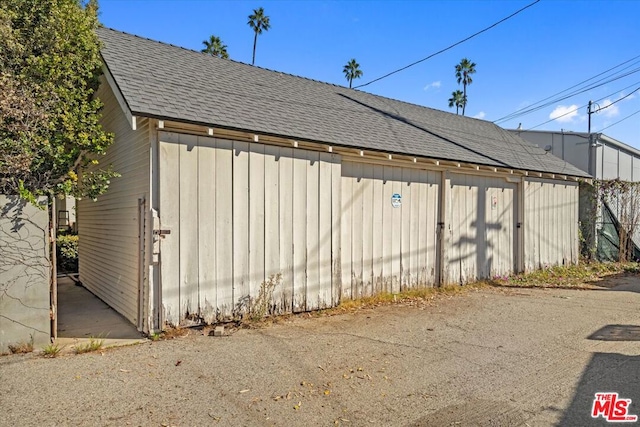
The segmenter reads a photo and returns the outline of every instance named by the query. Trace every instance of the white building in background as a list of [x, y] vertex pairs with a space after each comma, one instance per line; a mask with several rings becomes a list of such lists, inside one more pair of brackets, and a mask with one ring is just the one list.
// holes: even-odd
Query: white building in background
[[[629, 182], [640, 182], [640, 150], [600, 133], [557, 131], [526, 131], [517, 129], [509, 131], [515, 134], [588, 173], [596, 180], [611, 180], [618, 179]], [[636, 246], [633, 259], [640, 257], [640, 224], [628, 218], [638, 218], [636, 203], [622, 203], [620, 197], [611, 195], [607, 196], [607, 210], [593, 202], [599, 199], [594, 196], [591, 186], [580, 187], [579, 217], [583, 241], [582, 252], [595, 250], [596, 258], [600, 260], [617, 260], [620, 241], [619, 223], [627, 223], [627, 227], [632, 230], [633, 240]]]
[[510, 131], [528, 141], [590, 174], [594, 179], [601, 180], [618, 179], [635, 182], [640, 181], [640, 151], [628, 145], [601, 133], [591, 133], [591, 146], [589, 142], [589, 133], [585, 132], [555, 131], [528, 131], [515, 129]]

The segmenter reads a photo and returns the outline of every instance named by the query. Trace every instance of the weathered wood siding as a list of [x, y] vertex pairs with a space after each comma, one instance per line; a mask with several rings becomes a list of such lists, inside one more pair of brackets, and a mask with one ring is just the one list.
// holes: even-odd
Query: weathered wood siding
[[[398, 292], [405, 289], [433, 285], [436, 280], [436, 230], [440, 173], [418, 169], [353, 162], [344, 162], [342, 166], [342, 254], [342, 298], [358, 298], [382, 292]], [[395, 193], [401, 196], [400, 207], [392, 207], [392, 197]]]
[[115, 142], [108, 150], [107, 154], [99, 159], [101, 168], [112, 164], [114, 170], [120, 173], [122, 177], [112, 179], [108, 192], [95, 201], [84, 199], [78, 202], [77, 209], [79, 240], [79, 267], [80, 279], [86, 288], [96, 295], [133, 323], [138, 325], [139, 238], [139, 222], [138, 198], [149, 198], [150, 175], [149, 128], [147, 119], [138, 119], [137, 130], [133, 131], [108, 85], [102, 84], [97, 95], [104, 103], [102, 123], [104, 129], [115, 134]]
[[202, 320], [209, 323], [244, 313], [260, 294], [261, 285], [277, 274], [281, 275], [281, 280], [274, 290], [270, 310], [277, 313], [318, 309], [336, 304], [340, 286], [339, 261], [339, 243], [340, 157], [334, 154], [167, 132], [159, 132], [160, 166], [160, 195], [159, 212], [161, 227], [172, 232], [161, 241], [161, 272], [164, 319], [167, 323], [175, 325]]
[[462, 284], [474, 281], [481, 278], [488, 278], [513, 272], [515, 268], [516, 238], [516, 184], [509, 183], [503, 178], [461, 174], [449, 174], [446, 181], [447, 189], [447, 201], [445, 227], [445, 233], [447, 234], [443, 283]]
[[525, 234], [524, 240], [525, 270], [529, 271], [554, 265], [574, 264], [578, 262], [579, 249], [578, 228], [578, 184], [565, 181], [557, 181], [542, 179], [528, 178], [525, 183], [525, 214], [524, 218]]

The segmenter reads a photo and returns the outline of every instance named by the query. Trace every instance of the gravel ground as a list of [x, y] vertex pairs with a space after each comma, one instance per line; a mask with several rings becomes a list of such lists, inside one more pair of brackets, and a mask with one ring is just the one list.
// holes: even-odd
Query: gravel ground
[[436, 299], [426, 304], [385, 306], [332, 316], [297, 316], [261, 329], [240, 329], [224, 337], [212, 337], [195, 332], [185, 337], [86, 354], [46, 359], [35, 354], [0, 357], [0, 425], [13, 426], [213, 426], [370, 426], [437, 426], [460, 425], [495, 426], [604, 425], [606, 421], [589, 417], [595, 391], [614, 391], [633, 401], [629, 413], [640, 415], [640, 279], [620, 278], [620, 286], [607, 290], [484, 289]]

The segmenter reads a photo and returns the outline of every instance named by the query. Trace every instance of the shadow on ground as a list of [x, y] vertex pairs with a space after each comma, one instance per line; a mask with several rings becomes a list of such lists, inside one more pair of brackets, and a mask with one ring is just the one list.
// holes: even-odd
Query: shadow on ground
[[141, 333], [137, 331], [136, 327], [110, 307], [82, 286], [78, 284], [68, 277], [59, 277], [58, 282], [58, 339], [86, 339], [92, 337], [106, 338], [110, 340], [135, 340], [141, 338]]
[[640, 356], [630, 356], [614, 353], [594, 353], [581, 377], [572, 401], [558, 425], [563, 426], [592, 426], [609, 425], [613, 424], [602, 417], [592, 418], [591, 413], [596, 393], [611, 392], [617, 392], [620, 399], [633, 399], [628, 409], [628, 415], [640, 415]]
[[636, 325], [607, 325], [587, 337], [590, 340], [613, 341], [640, 341], [640, 326]]

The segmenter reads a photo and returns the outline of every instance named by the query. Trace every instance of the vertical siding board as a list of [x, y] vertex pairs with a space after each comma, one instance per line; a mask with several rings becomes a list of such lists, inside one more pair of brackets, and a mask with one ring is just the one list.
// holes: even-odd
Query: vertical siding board
[[293, 258], [294, 275], [293, 288], [293, 311], [298, 312], [303, 311], [306, 306], [306, 296], [307, 240], [307, 157], [305, 152], [301, 150], [295, 150], [293, 162]]
[[[479, 270], [479, 276], [484, 277], [490, 277], [501, 270], [501, 266], [503, 261], [501, 236], [507, 228], [504, 222], [508, 216], [505, 207], [504, 201], [505, 201], [503, 189], [494, 187], [487, 178], [487, 184], [483, 190], [485, 194], [483, 207], [486, 224], [485, 229], [486, 243], [485, 256], [482, 262], [482, 269]], [[494, 210], [492, 197], [493, 199], [494, 195], [496, 199], [496, 206]]]
[[435, 218], [437, 215], [437, 206], [433, 204], [433, 197], [429, 183], [431, 172], [423, 170], [416, 171], [420, 185], [413, 189], [413, 192], [417, 193], [413, 200], [412, 206], [417, 216], [417, 229], [415, 235], [416, 247], [417, 281], [420, 286], [426, 286], [429, 281], [428, 277], [430, 274], [430, 263], [433, 259], [432, 251], [435, 251], [435, 247], [430, 248], [431, 242], [429, 238], [431, 225], [435, 223]]
[[[264, 207], [265, 219], [264, 227], [265, 243], [264, 250], [265, 278], [269, 279], [282, 272], [280, 264], [280, 229], [279, 218], [281, 213], [279, 199], [279, 176], [280, 152], [281, 148], [272, 146], [265, 146], [264, 175]], [[282, 310], [282, 280], [273, 290], [273, 295], [272, 308], [275, 313], [280, 313]]]
[[384, 203], [383, 186], [384, 171], [382, 165], [373, 165], [372, 214], [373, 239], [372, 244], [372, 256], [373, 292], [378, 293], [384, 291], [383, 268], [383, 229], [384, 225], [383, 220]]
[[456, 187], [457, 198], [454, 201], [454, 205], [452, 209], [457, 212], [458, 234], [455, 239], [459, 248], [458, 260], [459, 278], [460, 283], [463, 284], [467, 282], [467, 266], [468, 262], [467, 251], [467, 245], [473, 240], [469, 224], [469, 218], [474, 215], [475, 209], [472, 208], [471, 201], [471, 189], [467, 190], [466, 176], [456, 176], [456, 181], [460, 182]]
[[411, 176], [411, 180], [410, 191], [408, 195], [411, 201], [409, 220], [409, 235], [410, 241], [408, 247], [408, 252], [410, 268], [410, 280], [408, 286], [412, 288], [420, 286], [424, 286], [424, 283], [420, 283], [420, 274], [427, 264], [419, 259], [422, 251], [426, 254], [426, 248], [421, 250], [420, 243], [427, 240], [420, 235], [420, 224], [427, 224], [428, 218], [426, 211], [421, 215], [421, 207], [420, 190], [427, 185], [421, 177], [423, 171], [416, 169], [410, 170]]
[[342, 202], [341, 203], [341, 267], [342, 283], [341, 298], [348, 299], [352, 299], [352, 227], [353, 195], [353, 163], [349, 162], [345, 162], [342, 166], [341, 191]]
[[342, 244], [341, 240], [342, 234], [342, 184], [341, 159], [339, 155], [332, 154], [331, 159], [331, 221], [331, 235], [332, 287], [332, 305], [338, 305], [342, 294]]
[[295, 277], [294, 276], [294, 245], [293, 236], [294, 220], [293, 216], [294, 212], [293, 200], [294, 186], [294, 181], [293, 148], [281, 148], [281, 154], [279, 162], [279, 201], [280, 211], [279, 220], [280, 242], [280, 267], [282, 274], [282, 285], [281, 306], [283, 311], [291, 312], [293, 309], [293, 298]]
[[[453, 232], [457, 234], [455, 238], [458, 248], [458, 266], [459, 282], [463, 285], [466, 281], [467, 257], [467, 242], [471, 240], [468, 217], [474, 214], [469, 209], [469, 204], [467, 199], [471, 197], [466, 188], [466, 183], [463, 178], [462, 182], [456, 186], [456, 199], [454, 199], [454, 205], [452, 208], [456, 213], [458, 228]], [[457, 180], [462, 178], [458, 177]]]
[[447, 184], [442, 181], [442, 173], [430, 172], [428, 174], [430, 184], [427, 189], [428, 199], [428, 204], [426, 207], [429, 217], [429, 221], [427, 225], [427, 243], [426, 247], [428, 256], [427, 260], [428, 278], [431, 284], [436, 284], [438, 263], [437, 258], [439, 257], [437, 240], [438, 238], [438, 213], [441, 209], [440, 203], [446, 203], [446, 200], [440, 200], [441, 187]]
[[531, 181], [525, 181], [525, 201], [524, 205], [525, 209], [525, 240], [524, 244], [525, 258], [525, 271], [530, 271], [534, 269], [534, 265], [535, 253], [537, 248], [534, 233], [535, 226], [534, 225], [534, 219], [531, 214], [534, 208], [533, 187]]
[[332, 155], [329, 153], [321, 153], [319, 167], [319, 183], [318, 187], [319, 195], [319, 232], [318, 236], [319, 246], [319, 285], [318, 307], [323, 308], [331, 307], [332, 301], [332, 167]]
[[384, 292], [392, 292], [393, 258], [393, 238], [392, 234], [393, 208], [391, 204], [391, 198], [393, 194], [393, 170], [391, 166], [383, 166], [383, 197], [382, 201], [383, 223], [383, 227], [380, 231], [383, 236], [382, 254], [383, 260], [383, 272], [382, 276], [383, 288]]
[[412, 276], [411, 267], [412, 269], [411, 256], [411, 212], [412, 200], [411, 195], [412, 185], [412, 178], [411, 169], [407, 168], [401, 168], [401, 174], [400, 193], [402, 197], [400, 233], [401, 237], [400, 260], [400, 289], [405, 290], [411, 287]]
[[212, 323], [216, 321], [217, 293], [215, 277], [216, 271], [215, 267], [216, 259], [215, 245], [216, 241], [215, 224], [215, 203], [216, 199], [215, 170], [215, 143], [213, 138], [200, 138], [198, 140], [198, 165], [197, 169], [198, 175], [198, 256], [198, 272], [200, 317], [207, 323]]
[[307, 262], [306, 267], [307, 272], [306, 293], [306, 310], [313, 310], [318, 308], [319, 304], [320, 291], [319, 250], [319, 185], [320, 157], [318, 152], [309, 151], [306, 153], [308, 158], [307, 169], [307, 203], [306, 244], [306, 258]]
[[549, 248], [555, 243], [555, 236], [551, 236], [550, 232], [550, 226], [549, 222], [550, 218], [550, 213], [548, 209], [549, 203], [549, 189], [541, 182], [539, 185], [542, 191], [539, 192], [540, 199], [539, 208], [542, 214], [539, 223], [539, 230], [541, 257], [545, 266], [548, 266], [550, 259], [550, 252]]
[[570, 232], [573, 227], [570, 225], [573, 218], [572, 211], [569, 207], [573, 200], [573, 194], [568, 189], [566, 185], [559, 184], [557, 189], [559, 189], [557, 198], [561, 208], [567, 205], [566, 212], [567, 212], [563, 217], [563, 221], [559, 222], [562, 229], [562, 233], [563, 237], [562, 242], [562, 258], [561, 260], [563, 264], [567, 264], [571, 263], [571, 255], [572, 241]]
[[363, 172], [361, 163], [355, 163], [353, 167], [354, 168], [355, 178], [353, 183], [352, 235], [352, 278], [352, 297], [355, 299], [363, 297], [363, 255], [363, 193], [364, 185], [362, 176]]
[[171, 234], [161, 240], [161, 268], [163, 317], [166, 323], [176, 327], [180, 321], [179, 311], [180, 301], [179, 297], [180, 291], [180, 271], [179, 267], [180, 247], [180, 212], [179, 205], [176, 201], [180, 200], [180, 188], [176, 184], [180, 178], [179, 149], [177, 137], [173, 138], [168, 135], [159, 142], [160, 152], [159, 168], [161, 172], [159, 185], [160, 189], [160, 217], [161, 227], [171, 230]]
[[234, 308], [233, 279], [233, 160], [233, 142], [226, 140], [216, 139], [215, 174], [216, 187], [215, 192], [215, 238], [216, 254], [215, 273], [217, 288], [217, 314], [218, 320], [227, 320], [232, 317]]
[[[397, 294], [400, 290], [400, 284], [402, 279], [401, 260], [402, 223], [402, 207], [392, 209], [391, 227], [392, 239], [392, 292]], [[392, 170], [393, 177], [392, 188], [392, 192], [400, 194], [402, 190], [402, 169], [399, 167], [393, 167]]]
[[233, 141], [233, 244], [233, 285], [234, 307], [238, 315], [246, 314], [250, 289], [249, 284], [249, 164], [248, 142]]
[[197, 137], [190, 135], [180, 135], [179, 155], [180, 169], [179, 185], [180, 189], [179, 203], [180, 209], [180, 256], [179, 260], [180, 270], [180, 322], [186, 321], [199, 312], [198, 302], [198, 209], [197, 205], [198, 197], [197, 179], [198, 175], [198, 156]]
[[573, 250], [572, 263], [577, 264], [579, 259], [579, 239], [578, 235], [579, 207], [579, 192], [578, 185], [574, 185], [570, 190], [572, 192], [573, 196], [572, 204], [573, 208], [572, 209], [573, 219], [570, 225], [572, 232]]
[[453, 174], [449, 174], [446, 183], [448, 190], [446, 199], [447, 207], [446, 212], [447, 218], [447, 222], [444, 235], [448, 237], [445, 249], [447, 255], [446, 264], [446, 284], [454, 284], [459, 282], [459, 243], [457, 237], [457, 232], [460, 226], [458, 219], [458, 189], [453, 180]]
[[507, 254], [507, 263], [504, 267], [503, 273], [508, 274], [517, 271], [517, 252], [518, 248], [517, 243], [517, 236], [518, 228], [517, 230], [518, 189], [519, 187], [515, 184], [510, 184], [510, 189], [507, 193], [509, 208], [508, 233], [506, 233], [506, 239], [504, 242]]
[[566, 241], [565, 262], [568, 264], [573, 264], [574, 242], [573, 230], [577, 228], [577, 220], [574, 224], [574, 211], [571, 207], [579, 203], [575, 200], [575, 191], [571, 191], [570, 187], [565, 184], [562, 188], [563, 193], [567, 194], [567, 197], [560, 199], [562, 203], [568, 205], [569, 214], [565, 216], [566, 220], [564, 226], [566, 227], [565, 231]]
[[249, 219], [249, 231], [248, 238], [249, 260], [248, 292], [253, 300], [258, 297], [259, 291], [262, 284], [265, 280], [265, 162], [265, 148], [263, 144], [251, 144], [249, 146]]
[[[429, 181], [436, 184], [430, 184], [428, 189], [429, 201], [427, 208], [431, 218], [427, 228], [428, 232], [427, 241], [430, 256], [428, 260], [430, 282], [435, 284], [438, 277], [438, 258], [441, 256], [438, 248], [438, 241], [440, 235], [438, 223], [440, 215], [439, 210], [442, 206], [439, 204], [444, 203], [446, 208], [446, 200], [448, 196], [447, 185], [446, 179], [443, 180], [443, 174], [438, 172], [429, 172]], [[446, 244], [446, 239], [447, 235], [444, 231], [446, 230], [446, 224], [443, 224], [442, 235], [443, 244]], [[444, 194], [444, 200], [440, 200], [442, 191]], [[446, 222], [446, 215], [441, 219]], [[446, 257], [446, 250], [442, 255]], [[441, 261], [446, 265], [446, 260]]]
[[362, 281], [363, 285], [362, 296], [369, 296], [373, 294], [373, 235], [374, 231], [373, 226], [373, 210], [375, 209], [373, 203], [373, 165], [364, 163], [363, 167], [362, 190], [363, 190], [362, 199], [363, 206], [362, 213], [362, 227], [363, 251], [363, 264]]

